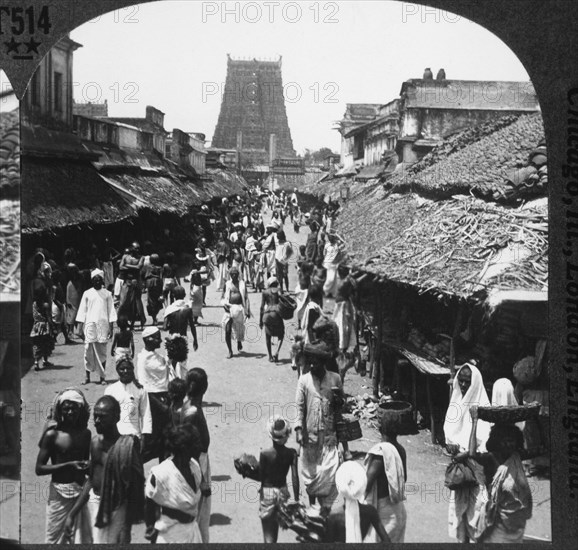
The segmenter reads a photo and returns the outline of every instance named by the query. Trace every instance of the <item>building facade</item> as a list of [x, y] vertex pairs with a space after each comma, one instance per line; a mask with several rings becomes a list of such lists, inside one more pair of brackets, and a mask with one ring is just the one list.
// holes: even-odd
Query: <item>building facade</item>
[[167, 157], [174, 161], [183, 169], [193, 168], [198, 175], [204, 175], [206, 168], [206, 160], [207, 152], [205, 149], [205, 135], [201, 133], [186, 133], [179, 129], [175, 128], [166, 143], [167, 153]]
[[348, 104], [343, 119], [335, 126], [341, 135], [342, 161], [344, 168], [379, 165], [396, 153], [400, 163], [412, 164], [418, 161], [448, 136], [464, 129], [494, 120], [505, 115], [520, 114], [539, 111], [539, 103], [531, 82], [447, 80], [444, 73], [435, 78], [409, 79], [402, 84], [399, 97], [383, 105], [367, 104]]
[[73, 102], [72, 97], [73, 75], [73, 52], [83, 46], [65, 35], [44, 57], [32, 77], [31, 81], [22, 101], [22, 110], [23, 124], [30, 125], [40, 125], [54, 130], [65, 131], [71, 131], [73, 124]]

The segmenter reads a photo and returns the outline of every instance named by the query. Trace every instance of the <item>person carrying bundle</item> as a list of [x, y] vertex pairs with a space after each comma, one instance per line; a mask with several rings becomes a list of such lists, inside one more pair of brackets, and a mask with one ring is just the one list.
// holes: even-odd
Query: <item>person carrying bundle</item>
[[264, 540], [265, 543], [277, 543], [279, 524], [277, 518], [279, 507], [290, 499], [286, 482], [287, 474], [291, 469], [293, 493], [295, 501], [299, 501], [299, 480], [297, 464], [298, 455], [296, 450], [285, 446], [291, 432], [291, 428], [286, 420], [279, 416], [275, 416], [268, 423], [267, 429], [273, 443], [272, 447], [262, 451], [259, 460], [259, 469], [261, 482], [259, 515], [262, 524]]

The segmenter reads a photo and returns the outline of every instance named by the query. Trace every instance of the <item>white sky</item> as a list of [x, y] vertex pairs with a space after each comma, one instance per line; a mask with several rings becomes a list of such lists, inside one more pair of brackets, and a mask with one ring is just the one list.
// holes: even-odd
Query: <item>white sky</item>
[[165, 113], [165, 129], [204, 132], [210, 141], [216, 124], [221, 104], [221, 92], [226, 76], [226, 53], [236, 57], [276, 58], [282, 54], [287, 113], [295, 150], [301, 154], [305, 148], [317, 149], [325, 145], [339, 152], [339, 134], [331, 127], [344, 113], [346, 103], [385, 103], [398, 96], [402, 81], [421, 77], [425, 67], [431, 67], [434, 74], [443, 66], [449, 79], [480, 80], [529, 80], [526, 71], [508, 47], [492, 34], [476, 24], [452, 14], [427, 7], [398, 2], [197, 2], [185, 0], [167, 0], [118, 10], [79, 27], [70, 36], [84, 46], [75, 52], [74, 71], [74, 96], [77, 101], [109, 101], [109, 116], [143, 117], [146, 105], [153, 105]]

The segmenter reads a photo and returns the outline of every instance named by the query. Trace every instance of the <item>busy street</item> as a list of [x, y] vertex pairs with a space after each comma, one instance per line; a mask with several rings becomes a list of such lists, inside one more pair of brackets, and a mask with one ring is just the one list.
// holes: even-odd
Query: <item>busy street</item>
[[[197, 327], [198, 350], [190, 353], [189, 367], [198, 366], [206, 370], [209, 384], [203, 405], [211, 437], [211, 477], [212, 499], [210, 526], [210, 542], [261, 542], [260, 525], [258, 513], [260, 484], [237, 473], [232, 461], [243, 452], [255, 455], [268, 444], [267, 423], [271, 415], [280, 414], [292, 422], [296, 417], [295, 394], [298, 374], [291, 367], [289, 338], [296, 334], [296, 324], [293, 320], [286, 324], [287, 336], [277, 363], [269, 363], [263, 334], [258, 325], [257, 316], [248, 320], [243, 351], [230, 359], [221, 325], [223, 314], [221, 295], [213, 285], [208, 287], [206, 307]], [[55, 395], [64, 388], [72, 386], [81, 388], [92, 408], [105, 389], [99, 384], [80, 385], [84, 380], [83, 355], [85, 347], [79, 338], [66, 345], [61, 334], [50, 360], [54, 365], [36, 372], [31, 368], [23, 378], [22, 457], [22, 517], [28, 518], [26, 529], [22, 530], [22, 543], [40, 543], [44, 542], [46, 503], [49, 481], [34, 474], [39, 440]], [[449, 460], [442, 452], [441, 448], [430, 443], [428, 430], [402, 438], [408, 461], [406, 542], [430, 541], [435, 542], [450, 542], [446, 529], [440, 527], [446, 524], [449, 492], [444, 486], [444, 472]], [[534, 516], [525, 533], [540, 540], [549, 536], [550, 495], [548, 480], [533, 479], [532, 488], [535, 505]], [[379, 440], [379, 431], [367, 423], [363, 423], [363, 437], [349, 444], [356, 461], [362, 461], [366, 451]], [[345, 393], [354, 395], [371, 393], [371, 381], [352, 370], [346, 376]], [[304, 244], [307, 236], [304, 230], [297, 234], [288, 222], [285, 231], [294, 248]], [[145, 525], [133, 526], [132, 543], [145, 542]], [[252, 310], [258, 317], [261, 294], [250, 289], [249, 294]], [[280, 530], [279, 542], [296, 542], [296, 534], [291, 530]], [[297, 283], [297, 266], [293, 261], [289, 267], [290, 289]], [[142, 348], [142, 331], [135, 330], [134, 341], [136, 355]], [[107, 366], [106, 379], [109, 384], [116, 380], [116, 373]], [[330, 313], [334, 303], [329, 299], [324, 308]], [[145, 465], [146, 473], [158, 461], [152, 460]], [[287, 445], [296, 447], [292, 436]], [[182, 267], [180, 275], [187, 277], [186, 269]], [[192, 339], [189, 334], [189, 346], [192, 351]], [[150, 326], [150, 316], [145, 325]]]

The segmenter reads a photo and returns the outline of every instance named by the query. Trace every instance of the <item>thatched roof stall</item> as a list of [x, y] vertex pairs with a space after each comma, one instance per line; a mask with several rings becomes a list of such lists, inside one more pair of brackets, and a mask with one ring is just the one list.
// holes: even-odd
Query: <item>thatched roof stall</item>
[[20, 190], [20, 136], [19, 109], [8, 112], [0, 112], [0, 218], [2, 222], [0, 226], [0, 248], [2, 260], [0, 264], [0, 294], [4, 303], [8, 300], [18, 300], [20, 292], [20, 202], [19, 198]]
[[71, 226], [85, 226], [114, 223], [134, 216], [134, 211], [101, 177], [89, 162], [60, 159], [48, 159], [26, 158], [22, 165], [22, 232], [28, 234], [53, 231]]
[[[476, 359], [491, 392], [491, 383], [499, 376], [512, 376], [512, 365], [523, 356], [532, 355], [537, 341], [547, 336], [547, 295], [548, 206], [546, 194], [547, 178], [542, 122], [539, 114], [511, 117], [454, 135], [405, 173], [363, 183], [351, 182], [348, 200], [344, 201], [336, 224], [338, 233], [344, 238], [347, 260], [359, 282], [361, 311], [366, 327], [366, 339], [373, 348], [374, 393], [385, 386], [405, 388], [407, 397], [429, 418], [434, 441], [439, 430], [440, 414], [447, 406], [447, 380], [453, 373], [453, 366]], [[318, 192], [338, 194], [345, 182], [340, 178], [320, 183]]]

